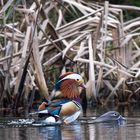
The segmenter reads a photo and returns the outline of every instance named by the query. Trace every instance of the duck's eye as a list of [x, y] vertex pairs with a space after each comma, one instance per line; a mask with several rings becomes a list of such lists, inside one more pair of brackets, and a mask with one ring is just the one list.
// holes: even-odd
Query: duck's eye
[[117, 113], [114, 113], [114, 116], [117, 116]]
[[79, 81], [79, 79], [75, 79], [78, 81]]

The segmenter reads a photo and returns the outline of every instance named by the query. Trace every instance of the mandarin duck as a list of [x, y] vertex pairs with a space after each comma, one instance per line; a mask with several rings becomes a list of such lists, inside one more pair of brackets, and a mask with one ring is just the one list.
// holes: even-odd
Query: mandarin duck
[[54, 89], [51, 95], [51, 98], [49, 103], [43, 102], [39, 107], [39, 111], [38, 111], [33, 114], [38, 114], [38, 117], [41, 118], [45, 116], [46, 120], [49, 122], [56, 122], [61, 120], [61, 122], [63, 122], [66, 124], [70, 123], [76, 120], [80, 114], [82, 110], [82, 108], [80, 102], [80, 94], [79, 87], [85, 88], [84, 82], [83, 78], [79, 74], [72, 72], [68, 72], [60, 76], [54, 87]]

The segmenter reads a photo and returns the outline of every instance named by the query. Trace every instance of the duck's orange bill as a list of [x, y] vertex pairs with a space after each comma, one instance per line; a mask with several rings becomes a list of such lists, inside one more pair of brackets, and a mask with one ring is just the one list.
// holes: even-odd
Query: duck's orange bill
[[82, 82], [79, 86], [85, 89], [86, 87], [87, 86], [83, 83]]

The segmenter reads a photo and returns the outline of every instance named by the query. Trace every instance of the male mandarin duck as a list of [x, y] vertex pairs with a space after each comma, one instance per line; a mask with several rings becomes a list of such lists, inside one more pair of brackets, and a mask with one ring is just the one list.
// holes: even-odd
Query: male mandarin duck
[[55, 121], [60, 120], [67, 124], [72, 122], [77, 119], [81, 112], [82, 108], [80, 102], [80, 94], [79, 87], [81, 87], [85, 88], [84, 82], [83, 78], [79, 74], [72, 72], [67, 72], [59, 77], [58, 81], [56, 83], [53, 91], [51, 96], [51, 100], [50, 103], [43, 102], [39, 107], [39, 111], [35, 113], [40, 115], [37, 116], [42, 117], [48, 117], [45, 119], [51, 118], [51, 120], [54, 120], [55, 117]]

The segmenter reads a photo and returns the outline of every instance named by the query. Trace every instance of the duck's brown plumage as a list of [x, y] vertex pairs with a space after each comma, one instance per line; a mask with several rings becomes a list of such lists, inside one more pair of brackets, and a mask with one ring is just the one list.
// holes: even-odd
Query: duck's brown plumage
[[60, 91], [62, 92], [63, 97], [70, 98], [68, 99], [73, 99], [79, 97], [80, 93], [79, 92], [78, 86], [79, 86], [77, 82], [78, 81], [76, 81], [73, 79], [67, 79], [69, 80], [64, 80], [61, 85], [60, 87]]

